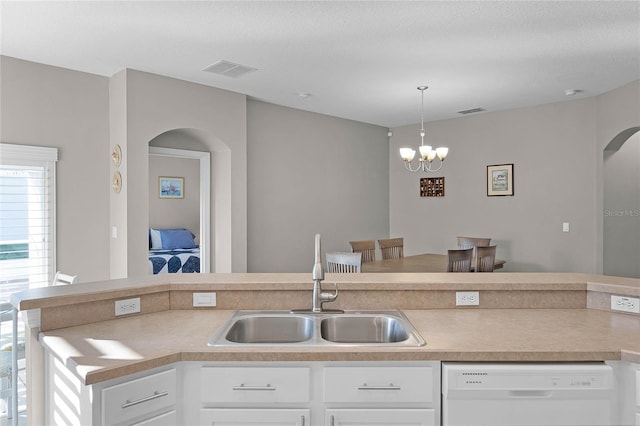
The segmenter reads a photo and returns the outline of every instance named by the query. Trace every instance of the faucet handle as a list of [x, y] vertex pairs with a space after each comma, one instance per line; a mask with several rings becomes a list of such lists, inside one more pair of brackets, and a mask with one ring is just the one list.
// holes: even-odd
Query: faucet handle
[[327, 292], [321, 291], [319, 296], [321, 303], [335, 301], [338, 296], [338, 288], [337, 283], [333, 283], [334, 288], [334, 292], [330, 293], [331, 292]]

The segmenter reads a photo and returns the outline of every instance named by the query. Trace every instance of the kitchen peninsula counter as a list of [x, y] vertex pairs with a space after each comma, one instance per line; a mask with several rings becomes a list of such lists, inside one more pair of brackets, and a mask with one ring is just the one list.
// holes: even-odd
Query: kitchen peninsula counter
[[[305, 308], [310, 305], [312, 285], [309, 274], [205, 274], [189, 276], [148, 277], [140, 280], [128, 279], [33, 290], [14, 295], [11, 302], [18, 308], [39, 317], [39, 325], [32, 330], [32, 344], [36, 338], [86, 384], [92, 384], [180, 361], [383, 361], [399, 360], [500, 361], [577, 361], [624, 360], [640, 364], [640, 315], [610, 312], [610, 294], [640, 297], [640, 280], [584, 274], [501, 273], [489, 274], [444, 274], [376, 274], [326, 275], [325, 285], [337, 282], [340, 289], [338, 300], [324, 307], [346, 309], [401, 309], [426, 342], [426, 346], [412, 348], [351, 346], [311, 347], [302, 345], [286, 347], [209, 347], [206, 343], [235, 309], [282, 309]], [[141, 297], [142, 314], [114, 317], [114, 301], [132, 297]], [[217, 295], [217, 308], [192, 308], [193, 292], [215, 291]], [[455, 307], [455, 291], [480, 291], [480, 307]]]
[[337, 346], [333, 347], [299, 346], [208, 347], [207, 343], [217, 328], [231, 315], [232, 311], [173, 310], [42, 332], [40, 338], [42, 343], [87, 385], [180, 361], [406, 361], [429, 360], [468, 361], [517, 361], [521, 362], [623, 360], [640, 363], [640, 339], [629, 336], [640, 336], [640, 319], [634, 316], [587, 309], [527, 309], [523, 310], [503, 309], [438, 309], [434, 310], [407, 310], [403, 311], [427, 343], [421, 347]]

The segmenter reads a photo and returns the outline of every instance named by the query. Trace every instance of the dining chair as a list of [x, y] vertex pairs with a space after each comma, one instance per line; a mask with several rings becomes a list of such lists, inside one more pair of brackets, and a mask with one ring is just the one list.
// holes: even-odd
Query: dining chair
[[327, 272], [334, 273], [361, 273], [362, 253], [357, 253], [331, 252], [326, 252], [325, 256], [327, 265]]
[[463, 249], [472, 248], [474, 249], [473, 253], [473, 257], [476, 257], [476, 252], [475, 248], [482, 246], [489, 246], [490, 244], [491, 238], [483, 238], [473, 237], [457, 236], [457, 245], [458, 249]]
[[391, 259], [400, 258], [404, 257], [403, 250], [403, 237], [398, 238], [384, 239], [379, 239], [378, 242], [381, 252], [383, 259]]
[[78, 282], [78, 276], [76, 275], [71, 275], [65, 274], [59, 271], [57, 271], [54, 277], [54, 279], [52, 283], [53, 286], [74, 284]]
[[476, 261], [475, 272], [493, 272], [494, 268], [495, 259], [496, 253], [496, 245], [491, 246], [478, 246], [476, 249]]
[[448, 250], [448, 261], [447, 272], [470, 272], [472, 263], [473, 253], [473, 248], [469, 248], [467, 249], [452, 249]]
[[362, 263], [371, 262], [376, 261], [375, 254], [375, 240], [362, 240], [360, 241], [350, 241], [351, 248], [353, 253], [362, 253]]

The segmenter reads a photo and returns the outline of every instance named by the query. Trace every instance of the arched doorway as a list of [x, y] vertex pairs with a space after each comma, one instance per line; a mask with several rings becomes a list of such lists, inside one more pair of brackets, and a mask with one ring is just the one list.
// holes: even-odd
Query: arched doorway
[[640, 278], [640, 127], [632, 127], [621, 132], [609, 142], [603, 153], [603, 192], [604, 198], [603, 227], [603, 273], [609, 275]]
[[[194, 167], [198, 167], [200, 172], [199, 235], [200, 243], [205, 253], [201, 253], [202, 258], [206, 260], [201, 268], [201, 272], [231, 272], [231, 254], [228, 248], [231, 247], [231, 205], [228, 200], [231, 189], [230, 160], [230, 151], [227, 145], [214, 136], [206, 132], [195, 129], [174, 129], [160, 134], [152, 139], [149, 143], [149, 148], [166, 156], [190, 157], [195, 163]], [[198, 153], [211, 154], [205, 157]], [[204, 173], [209, 165], [208, 175]], [[151, 188], [149, 184], [149, 192], [152, 197]]]

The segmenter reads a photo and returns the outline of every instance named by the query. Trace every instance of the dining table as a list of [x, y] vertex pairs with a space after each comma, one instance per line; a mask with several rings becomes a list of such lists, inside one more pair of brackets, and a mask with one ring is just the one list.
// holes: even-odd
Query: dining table
[[[448, 258], [447, 254], [426, 253], [422, 254], [401, 257], [399, 258], [378, 260], [371, 262], [362, 263], [361, 268], [361, 272], [447, 272]], [[495, 259], [494, 264], [494, 270], [503, 268], [506, 261], [499, 259]], [[472, 272], [476, 262], [474, 257], [472, 261]]]

